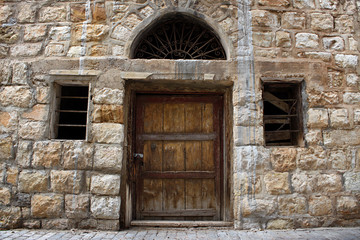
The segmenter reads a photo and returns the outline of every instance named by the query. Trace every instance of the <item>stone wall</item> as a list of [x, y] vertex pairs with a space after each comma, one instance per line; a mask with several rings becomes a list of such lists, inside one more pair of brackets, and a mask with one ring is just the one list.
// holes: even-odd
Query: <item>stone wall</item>
[[[126, 197], [129, 143], [127, 137], [129, 100], [126, 96], [127, 81], [137, 79], [156, 83], [160, 80], [193, 86], [232, 85], [232, 97], [233, 123], [225, 127], [233, 130], [233, 136], [229, 135], [229, 151], [230, 193], [232, 218], [223, 220], [234, 221], [235, 228], [248, 229], [336, 226], [354, 226], [360, 224], [360, 89], [359, 46], [360, 42], [359, 1], [321, 0], [248, 0], [228, 1], [200, 0], [50, 1], [22, 2], [7, 0], [0, 5], [0, 228], [49, 228], [64, 229], [77, 228], [118, 229], [125, 220], [125, 208], [131, 207]], [[167, 13], [175, 11], [190, 14], [208, 23], [221, 38], [228, 56], [227, 61], [196, 61], [196, 66], [190, 61], [154, 60], [129, 60], [132, 41], [153, 21]], [[305, 89], [303, 93], [304, 143], [299, 147], [264, 147], [262, 111], [261, 80], [268, 77], [285, 80], [296, 77], [305, 80]], [[54, 90], [52, 81], [89, 79], [91, 97], [87, 141], [63, 141], [50, 139]], [[206, 81], [205, 73], [215, 76]], [[144, 76], [138, 72], [147, 72]]]

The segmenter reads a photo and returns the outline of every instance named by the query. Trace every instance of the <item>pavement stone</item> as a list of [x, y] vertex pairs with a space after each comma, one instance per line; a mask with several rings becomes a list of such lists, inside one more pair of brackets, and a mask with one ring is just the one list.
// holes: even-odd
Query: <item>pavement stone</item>
[[118, 239], [125, 240], [173, 240], [171, 239], [187, 240], [196, 239], [213, 240], [217, 239], [222, 240], [284, 240], [292, 239], [327, 240], [356, 240], [360, 239], [360, 227], [356, 228], [325, 228], [307, 229], [285, 230], [278, 230], [250, 231], [229, 229], [201, 228], [134, 228], [117, 232], [115, 231], [76, 230], [63, 231], [47, 230], [27, 230], [21, 229], [0, 231], [0, 240], [55, 240], [59, 239], [63, 240], [84, 240], [109, 239], [114, 240]]

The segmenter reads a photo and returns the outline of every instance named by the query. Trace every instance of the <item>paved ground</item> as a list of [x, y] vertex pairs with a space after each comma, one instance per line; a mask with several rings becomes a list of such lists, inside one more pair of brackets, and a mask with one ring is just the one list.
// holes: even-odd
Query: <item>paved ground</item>
[[289, 230], [285, 231], [279, 230], [251, 231], [237, 231], [229, 229], [190, 228], [186, 229], [176, 229], [134, 228], [132, 229], [118, 232], [100, 231], [84, 231], [80, 230], [64, 231], [40, 230], [22, 230], [24, 229], [14, 230], [0, 231], [0, 239], [17, 240], [61, 240], [65, 239], [78, 240], [98, 240], [107, 239], [142, 240], [157, 240], [188, 239], [211, 240], [215, 239], [226, 240], [233, 240], [237, 239], [244, 240], [276, 240], [295, 239], [334, 240], [360, 240], [360, 228], [331, 228], [309, 229]]

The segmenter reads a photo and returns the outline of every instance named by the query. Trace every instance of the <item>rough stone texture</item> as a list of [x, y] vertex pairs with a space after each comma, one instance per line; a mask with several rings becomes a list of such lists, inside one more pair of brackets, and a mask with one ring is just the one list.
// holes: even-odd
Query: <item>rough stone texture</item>
[[122, 105], [123, 101], [123, 91], [119, 89], [114, 89], [104, 88], [102, 89], [95, 89], [94, 92], [94, 103], [101, 104], [107, 104]]
[[335, 174], [321, 174], [317, 176], [317, 181], [316, 192], [328, 193], [332, 193], [341, 192], [342, 190], [342, 180], [341, 175]]
[[6, 160], [12, 157], [12, 144], [13, 146], [12, 139], [9, 137], [5, 137], [7, 138], [0, 138], [0, 160]]
[[88, 218], [89, 215], [90, 199], [88, 195], [72, 195], [68, 194], [70, 195], [65, 195], [65, 213], [68, 218], [76, 218], [74, 219], [83, 218]]
[[63, 167], [66, 169], [91, 169], [92, 165], [93, 151], [93, 146], [89, 144], [87, 144], [82, 141], [65, 141], [63, 147], [63, 151], [62, 155], [63, 159]]
[[94, 142], [103, 143], [122, 143], [124, 139], [124, 125], [122, 124], [108, 123], [97, 124], [93, 123], [92, 133]]
[[305, 14], [296, 12], [287, 12], [283, 14], [282, 23], [281, 23], [284, 28], [287, 29], [301, 29], [305, 28], [305, 24], [306, 18]]
[[313, 30], [322, 31], [330, 31], [332, 30], [334, 25], [333, 22], [333, 18], [331, 14], [318, 13], [314, 13], [310, 15], [311, 19], [311, 27]]
[[120, 190], [120, 175], [106, 175], [102, 174], [100, 175], [93, 175], [91, 178], [91, 187], [90, 189], [91, 193], [102, 195], [118, 195]]
[[315, 175], [311, 175], [307, 173], [294, 173], [291, 178], [291, 182], [295, 192], [300, 193], [306, 193], [310, 194], [314, 192], [316, 182], [314, 181], [317, 180]]
[[0, 25], [0, 43], [4, 43], [9, 44], [15, 43], [18, 41], [20, 32], [20, 28], [16, 26], [6, 26], [2, 25], [1, 27]]
[[272, 13], [268, 11], [258, 10], [254, 10], [251, 12], [252, 16], [252, 22], [253, 26], [266, 27], [274, 27], [278, 26], [278, 19], [277, 15]]
[[66, 10], [65, 6], [62, 6], [58, 5], [60, 6], [48, 7], [43, 7], [39, 12], [39, 21], [42, 22], [62, 22], [66, 20]]
[[325, 49], [332, 50], [340, 51], [344, 50], [345, 46], [344, 41], [342, 37], [324, 37], [323, 40], [323, 45]]
[[45, 171], [39, 170], [24, 170], [20, 172], [19, 177], [19, 191], [24, 192], [30, 193], [31, 192], [46, 192], [48, 191], [49, 181], [49, 175]]
[[323, 128], [328, 126], [328, 113], [327, 109], [309, 109], [308, 112], [308, 121], [307, 123], [308, 127], [313, 128]]
[[307, 212], [306, 202], [306, 198], [302, 196], [296, 195], [290, 195], [292, 196], [280, 197], [279, 198], [279, 212], [281, 215], [290, 216], [296, 215], [299, 214], [306, 214]]
[[311, 9], [315, 8], [315, 5], [314, 0], [293, 0], [293, 4], [295, 8], [302, 9], [311, 8]]
[[290, 229], [294, 228], [294, 225], [292, 220], [282, 219], [273, 219], [275, 220], [270, 220], [267, 224], [267, 229]]
[[290, 189], [289, 182], [288, 177], [289, 179], [289, 174], [287, 173], [281, 173], [272, 172], [265, 174], [264, 179], [265, 186], [267, 191], [271, 194], [275, 195], [287, 193], [290, 193]]
[[[359, 145], [360, 143], [359, 135], [360, 133], [360, 128], [356, 127], [358, 128], [356, 128], [352, 130], [339, 130], [327, 131], [323, 133], [324, 140], [324, 144], [327, 146], [343, 146], [348, 145], [346, 146], [353, 145]], [[339, 135], [340, 136], [342, 137], [340, 139]]]
[[48, 119], [49, 107], [48, 105], [38, 104], [36, 105], [34, 105], [30, 112], [26, 112], [22, 114], [22, 117], [30, 120], [39, 121], [45, 121]]
[[31, 23], [35, 22], [36, 13], [37, 7], [35, 4], [31, 3], [23, 3], [19, 5], [19, 8], [17, 18], [18, 22], [23, 23]]
[[300, 151], [300, 156], [298, 162], [298, 166], [300, 169], [307, 170], [317, 170], [326, 169], [328, 166], [328, 164], [326, 156], [326, 152], [322, 147], [318, 146], [316, 147], [311, 147], [307, 149], [302, 149], [304, 150]]
[[350, 33], [354, 31], [354, 20], [352, 14], [351, 16], [347, 15], [341, 15], [341, 16], [335, 19], [335, 29], [341, 33]]
[[20, 207], [14, 207], [10, 206], [12, 207], [4, 207], [0, 208], [0, 216], [2, 216], [0, 219], [0, 227], [3, 228], [15, 228], [20, 226], [21, 212]]
[[12, 13], [12, 9], [9, 6], [5, 5], [4, 6], [0, 6], [0, 23], [2, 23], [6, 22], [9, 17], [9, 15], [10, 17]]
[[37, 194], [32, 197], [31, 202], [31, 212], [32, 216], [39, 218], [50, 218], [59, 217], [62, 215], [63, 211], [63, 196], [58, 194]]
[[342, 196], [337, 198], [337, 203], [336, 205], [337, 213], [344, 214], [358, 214], [359, 212], [359, 205], [358, 201], [355, 197], [349, 196]]
[[17, 63], [14, 63], [13, 66], [13, 74], [12, 83], [24, 85], [28, 84], [28, 72], [29, 68], [28, 64], [21, 62]]
[[360, 191], [360, 172], [346, 172], [348, 173], [344, 173], [344, 185], [346, 190], [349, 191]]
[[94, 169], [104, 169], [114, 171], [121, 171], [122, 165], [122, 154], [123, 156], [122, 148], [114, 146], [102, 145], [97, 145], [95, 146], [94, 165]]
[[[92, 25], [87, 25], [86, 32], [85, 36], [88, 41], [99, 41], [105, 38], [109, 30], [109, 26], [98, 24], [90, 24]], [[76, 25], [72, 30], [72, 40], [76, 42], [81, 42], [81, 38], [83, 34], [83, 26], [81, 23], [80, 25]]]
[[47, 130], [47, 127], [45, 122], [35, 121], [21, 121], [19, 125], [20, 125], [19, 134], [22, 139], [37, 140], [39, 140], [43, 138], [44, 137]]
[[351, 87], [355, 87], [359, 85], [360, 81], [360, 79], [358, 75], [354, 74], [348, 74], [346, 78], [346, 80], [347, 86]]
[[349, 125], [350, 124], [349, 120], [349, 116], [348, 111], [347, 109], [336, 109], [330, 111], [330, 125], [333, 127], [345, 127]]
[[285, 149], [279, 148], [275, 148], [272, 150], [271, 159], [271, 163], [274, 170], [277, 171], [281, 172], [294, 170], [296, 167], [296, 149], [290, 148], [283, 148]]
[[103, 219], [118, 219], [120, 215], [120, 204], [121, 202], [120, 197], [100, 197], [94, 196], [92, 197], [91, 198], [91, 207], [90, 207], [92, 215], [96, 218]]
[[60, 165], [61, 149], [61, 142], [52, 142], [46, 141], [44, 142], [35, 142], [33, 147], [34, 151], [32, 165], [38, 167], [47, 167], [45, 168], [55, 167]]
[[68, 26], [54, 26], [56, 27], [51, 27], [49, 33], [49, 38], [52, 40], [59, 41], [63, 41], [70, 40], [71, 36], [71, 28]]
[[346, 92], [345, 92], [343, 96], [344, 102], [344, 103], [351, 104], [356, 104], [360, 103], [360, 93]]
[[68, 219], [51, 219], [47, 220], [42, 220], [42, 227], [45, 229], [52, 229], [63, 230], [68, 229]]
[[4, 106], [14, 106], [23, 108], [28, 107], [29, 107], [30, 104], [32, 99], [32, 95], [31, 91], [32, 90], [27, 87], [17, 86], [7, 86], [0, 90], [0, 104]]
[[45, 38], [47, 27], [46, 25], [29, 25], [25, 27], [24, 34], [24, 40], [30, 42], [37, 42], [42, 40]]
[[273, 214], [276, 210], [276, 203], [273, 198], [263, 199], [252, 199], [245, 198], [240, 201], [242, 202], [237, 202], [235, 199], [235, 202], [241, 206], [241, 212], [242, 216], [246, 217], [251, 215], [256, 216], [268, 216]]
[[6, 182], [13, 185], [14, 186], [16, 186], [17, 182], [18, 175], [19, 171], [17, 167], [8, 167], [6, 171]]
[[310, 33], [299, 33], [295, 35], [296, 43], [296, 47], [299, 48], [312, 48], [310, 49], [318, 48], [319, 46], [319, 40], [318, 35]]
[[93, 122], [98, 123], [124, 123], [123, 114], [123, 106], [121, 105], [96, 105], [94, 106], [93, 117]]
[[348, 153], [343, 149], [336, 149], [338, 150], [333, 150], [331, 151], [329, 156], [329, 160], [331, 163], [331, 165], [332, 169], [343, 170], [349, 170], [351, 166], [351, 157], [349, 153]]
[[40, 52], [42, 47], [42, 43], [25, 43], [23, 44], [14, 46], [10, 51], [10, 54], [15, 57], [32, 57], [38, 55]]
[[311, 196], [309, 200], [309, 211], [310, 215], [316, 216], [320, 216], [327, 215], [331, 214], [333, 209], [332, 210], [332, 205], [331, 200], [329, 197], [325, 196]]
[[358, 64], [358, 56], [354, 55], [336, 54], [335, 57], [335, 63], [338, 67], [345, 68], [349, 67], [350, 68], [355, 68]]
[[84, 175], [82, 171], [74, 171], [66, 170], [68, 171], [56, 170], [52, 170], [50, 175], [51, 181], [51, 188], [53, 192], [62, 193], [70, 193], [77, 194], [81, 192], [84, 179], [83, 175]]
[[10, 188], [0, 187], [0, 204], [5, 205], [11, 204], [10, 203], [11, 195], [10, 189], [8, 189]]
[[291, 37], [290, 33], [282, 31], [278, 31], [277, 33], [276, 31], [276, 46], [281, 47], [291, 47], [292, 45], [291, 41]]

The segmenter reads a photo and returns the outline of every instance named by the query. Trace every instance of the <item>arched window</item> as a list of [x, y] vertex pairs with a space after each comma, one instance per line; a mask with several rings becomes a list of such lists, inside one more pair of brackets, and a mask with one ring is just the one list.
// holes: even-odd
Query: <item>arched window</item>
[[171, 17], [167, 17], [150, 26], [138, 39], [135, 43], [133, 50], [132, 58], [141, 59], [215, 59], [217, 60], [226, 59], [226, 54], [223, 47], [215, 33], [210, 28], [190, 17], [178, 14], [176, 14]]

